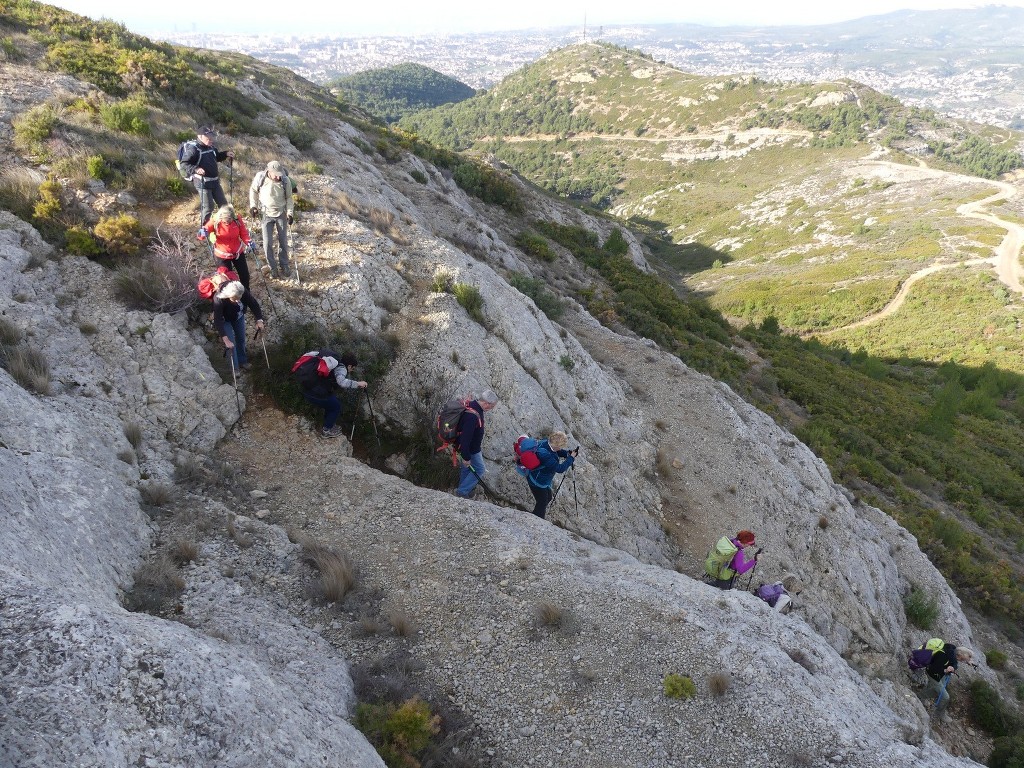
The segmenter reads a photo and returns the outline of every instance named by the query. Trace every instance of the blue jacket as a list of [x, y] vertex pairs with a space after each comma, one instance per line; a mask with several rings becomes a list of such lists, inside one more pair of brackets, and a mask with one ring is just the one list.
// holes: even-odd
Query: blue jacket
[[539, 467], [528, 472], [527, 477], [529, 483], [539, 488], [550, 488], [556, 473], [560, 474], [566, 472], [574, 463], [574, 457], [566, 450], [552, 451], [549, 446], [547, 440], [541, 440], [534, 451], [541, 463]]
[[469, 461], [472, 456], [481, 452], [484, 432], [484, 411], [479, 402], [474, 400], [469, 402], [460, 420], [459, 453], [464, 460]]

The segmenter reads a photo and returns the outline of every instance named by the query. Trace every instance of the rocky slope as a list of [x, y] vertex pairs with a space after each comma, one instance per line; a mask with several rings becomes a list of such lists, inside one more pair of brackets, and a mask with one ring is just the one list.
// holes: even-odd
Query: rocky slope
[[[109, 294], [109, 272], [79, 257], [42, 258], [46, 248], [31, 228], [7, 215], [0, 219], [0, 313], [49, 357], [55, 380], [51, 396], [33, 396], [0, 370], [3, 575], [0, 667], [7, 733], [0, 756], [13, 765], [378, 765], [380, 759], [348, 722], [354, 698], [346, 660], [369, 661], [402, 652], [470, 723], [473, 748], [494, 765], [731, 765], [742, 758], [760, 765], [967, 766], [932, 740], [925, 711], [902, 671], [904, 650], [924, 636], [907, 625], [901, 599], [913, 583], [939, 595], [942, 633], [969, 646], [972, 632], [956, 598], [907, 533], [875, 509], [854, 503], [809, 450], [729, 390], [644, 341], [613, 333], [574, 305], [557, 325], [507, 282], [510, 269], [538, 277], [555, 287], [594, 283], [597, 278], [565, 252], [554, 266], [534, 262], [511, 245], [523, 222], [464, 195], [445, 174], [409, 154], [386, 160], [359, 148], [371, 142], [360, 130], [274, 93], [259, 93], [275, 116], [305, 115], [320, 135], [305, 157], [283, 140], [243, 138], [254, 167], [274, 156], [294, 168], [314, 158], [323, 172], [301, 178], [302, 193], [316, 205], [297, 228], [302, 286], [275, 286], [271, 332], [295, 319], [392, 335], [400, 351], [373, 400], [384, 423], [412, 433], [443, 394], [494, 388], [502, 402], [489, 418], [485, 450], [495, 491], [524, 506], [529, 495], [511, 468], [509, 448], [516, 434], [562, 428], [584, 447], [572, 484], [578, 506], [563, 491], [549, 523], [485, 501], [466, 502], [366, 467], [335, 443], [317, 441], [300, 418], [285, 418], [260, 399], [238, 425], [233, 394], [209, 362], [218, 351], [184, 317], [125, 311]], [[715, 536], [742, 527], [754, 528], [766, 549], [763, 579], [793, 574], [804, 584], [799, 611], [781, 617], [741, 590], [724, 594], [697, 581], [700, 557]], [[337, 608], [310, 597], [310, 569], [286, 527], [348, 552], [361, 573], [356, 591]], [[181, 569], [186, 591], [164, 618], [127, 610], [144, 574], [182, 536], [198, 543], [198, 557]], [[485, 323], [474, 322], [451, 295], [430, 290], [438, 268], [480, 288]], [[612, 227], [522, 188], [532, 216], [582, 224], [606, 237]], [[661, 679], [671, 671], [693, 677], [699, 694], [689, 703], [665, 698]], [[179, 483], [162, 512], [144, 503], [150, 485]], [[145, 437], [133, 461], [123, 426], [140, 423]], [[398, 615], [408, 616], [412, 632], [373, 631]], [[225, 482], [235, 466], [255, 496]], [[167, 212], [171, 225], [190, 222], [193, 208]], [[185, 483], [188, 466], [201, 468], [205, 483]], [[557, 621], [536, 619], [544, 603], [557, 608]]]

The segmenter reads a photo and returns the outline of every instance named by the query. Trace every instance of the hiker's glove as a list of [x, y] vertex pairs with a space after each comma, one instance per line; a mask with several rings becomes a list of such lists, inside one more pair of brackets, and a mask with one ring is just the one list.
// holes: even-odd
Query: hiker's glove
[[251, 217], [255, 218], [258, 217], [259, 212], [258, 208], [254, 207], [251, 207], [250, 210]]
[[253, 242], [249, 242], [246, 247], [246, 251], [250, 254], [254, 254], [255, 252], [255, 245]]
[[257, 329], [263, 330], [264, 326], [264, 322], [261, 318], [261, 320], [257, 320], [256, 325]]
[[758, 548], [755, 553], [754, 558], [756, 561], [762, 552], [762, 548]]
[[288, 225], [292, 225], [294, 222], [294, 218], [292, 214], [287, 214], [287, 221]]

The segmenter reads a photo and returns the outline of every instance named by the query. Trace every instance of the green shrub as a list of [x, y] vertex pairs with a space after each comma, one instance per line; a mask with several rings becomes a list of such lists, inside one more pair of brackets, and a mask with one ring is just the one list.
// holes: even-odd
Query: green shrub
[[424, 185], [428, 184], [428, 178], [421, 170], [415, 169], [410, 172], [410, 177], [417, 182]]
[[102, 217], [94, 229], [95, 236], [103, 245], [107, 253], [113, 256], [135, 256], [141, 249], [144, 242], [145, 233], [138, 219], [126, 213], [121, 213], [116, 215]]
[[905, 612], [908, 620], [916, 627], [927, 630], [932, 628], [938, 615], [938, 600], [915, 586], [903, 600]]
[[375, 704], [361, 703], [357, 705], [354, 723], [375, 748], [389, 768], [414, 768], [420, 764], [417, 758], [430, 746], [433, 739], [440, 730], [440, 718], [432, 713], [429, 705], [416, 696], [397, 706], [391, 703]]
[[94, 155], [87, 158], [86, 165], [88, 174], [91, 179], [107, 182], [111, 179], [112, 174], [103, 157], [99, 155]]
[[1011, 736], [1000, 737], [995, 740], [993, 750], [987, 762], [988, 768], [1024, 768], [1024, 734], [1018, 733]]
[[514, 241], [519, 248], [529, 255], [536, 257], [548, 262], [554, 262], [558, 255], [554, 252], [546, 238], [530, 231], [522, 231], [515, 237]]
[[44, 154], [43, 142], [50, 137], [58, 122], [58, 113], [57, 108], [50, 104], [41, 104], [30, 109], [13, 120], [14, 136], [15, 147], [20, 151], [32, 154]]
[[559, 364], [568, 372], [571, 372], [575, 366], [575, 362], [570, 355], [562, 355], [559, 360]]
[[33, 208], [33, 218], [40, 222], [52, 221], [61, 211], [63, 206], [61, 196], [62, 188], [58, 181], [51, 178], [43, 182], [38, 189], [38, 196]]
[[464, 283], [457, 283], [452, 287], [452, 291], [458, 302], [467, 312], [473, 320], [482, 325], [484, 324], [485, 318], [483, 312], [483, 298], [478, 288], [472, 285]]
[[151, 129], [147, 120], [148, 116], [148, 109], [144, 101], [140, 98], [136, 97], [101, 105], [99, 111], [101, 121], [107, 128], [129, 134], [147, 136], [151, 134]]
[[65, 250], [69, 253], [91, 258], [102, 254], [103, 250], [92, 234], [82, 227], [78, 226], [69, 227], [65, 232]]
[[993, 736], [998, 737], [1006, 736], [1019, 727], [1019, 723], [1015, 723], [1012, 714], [1006, 707], [997, 691], [985, 681], [980, 679], [972, 682], [970, 686], [971, 700], [971, 713], [974, 720], [980, 727]]
[[530, 278], [520, 273], [512, 273], [509, 278], [509, 282], [514, 288], [532, 299], [540, 310], [546, 314], [550, 320], [557, 320], [564, 314], [565, 302], [547, 288], [544, 282], [538, 279]]
[[603, 247], [605, 251], [614, 256], [624, 256], [628, 253], [629, 247], [625, 238], [620, 229], [616, 228], [610, 234]]
[[1006, 653], [996, 649], [991, 649], [985, 652], [986, 662], [991, 668], [1000, 670], [1005, 668], [1008, 658]]
[[295, 148], [301, 151], [307, 151], [313, 147], [317, 138], [316, 134], [304, 118], [287, 119], [278, 117], [278, 125], [283, 134], [284, 133]]
[[0, 54], [6, 61], [13, 62], [17, 62], [24, 58], [20, 50], [14, 42], [12, 38], [8, 36], [0, 37]]
[[314, 161], [306, 161], [300, 165], [300, 172], [310, 175], [318, 175], [323, 173], [324, 169], [320, 164]]
[[665, 696], [669, 698], [688, 700], [694, 698], [697, 692], [696, 686], [693, 680], [687, 676], [683, 676], [673, 673], [669, 673], [664, 679], [663, 684]]

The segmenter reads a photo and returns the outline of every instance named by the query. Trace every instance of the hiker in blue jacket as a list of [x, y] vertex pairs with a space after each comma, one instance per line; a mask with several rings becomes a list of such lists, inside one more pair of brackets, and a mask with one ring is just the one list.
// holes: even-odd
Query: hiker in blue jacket
[[552, 499], [552, 484], [556, 474], [562, 474], [572, 467], [578, 452], [578, 448], [571, 452], [567, 450], [568, 438], [564, 432], [557, 431], [550, 434], [546, 440], [541, 440], [533, 450], [540, 462], [540, 466], [527, 472], [526, 476], [530, 490], [535, 499], [535, 507], [531, 513], [545, 520], [546, 510]]
[[485, 390], [478, 399], [469, 402], [460, 420], [459, 433], [458, 453], [461, 459], [460, 470], [460, 480], [455, 492], [457, 496], [469, 499], [486, 470], [482, 456], [482, 442], [484, 434], [484, 413], [494, 408], [498, 400], [497, 396], [492, 390]]

